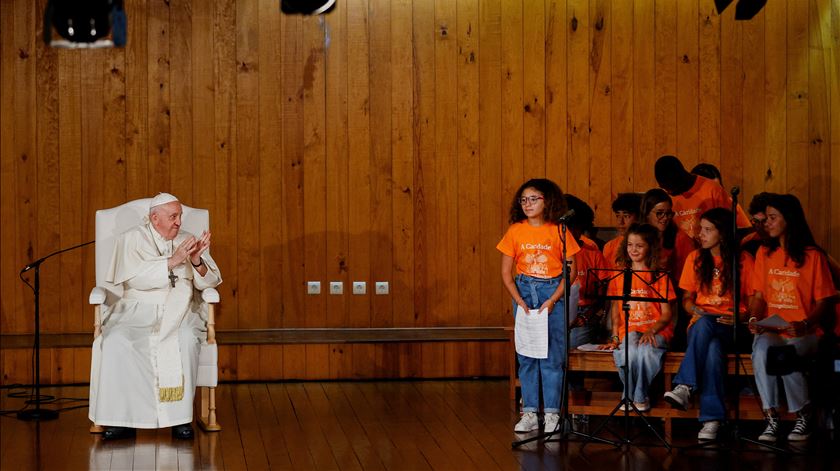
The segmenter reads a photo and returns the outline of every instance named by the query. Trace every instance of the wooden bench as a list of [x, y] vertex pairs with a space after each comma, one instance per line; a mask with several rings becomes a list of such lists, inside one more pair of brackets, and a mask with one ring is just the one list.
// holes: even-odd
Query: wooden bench
[[[621, 391], [594, 391], [569, 396], [569, 412], [573, 414], [600, 415], [608, 415], [618, 403], [621, 397]], [[611, 353], [572, 351], [569, 355], [569, 372], [609, 372], [617, 375], [617, 370]], [[696, 396], [692, 398], [694, 406], [685, 411], [674, 409], [661, 397], [651, 397], [651, 409], [643, 415], [663, 419], [666, 436], [670, 437], [672, 428], [671, 418], [699, 418]], [[665, 391], [670, 391], [673, 386], [673, 378], [677, 373], [685, 354], [678, 352], [667, 352], [662, 371]], [[759, 396], [740, 396], [740, 418], [750, 420], [763, 420], [764, 418]], [[518, 404], [520, 383], [517, 374], [516, 359], [513, 338], [513, 331], [511, 327], [510, 332], [510, 398]], [[741, 376], [752, 377], [753, 371], [750, 354], [740, 354]], [[729, 418], [734, 418], [735, 404], [733, 394], [729, 394], [726, 405]], [[729, 354], [727, 361], [727, 375], [735, 375], [735, 354]]]

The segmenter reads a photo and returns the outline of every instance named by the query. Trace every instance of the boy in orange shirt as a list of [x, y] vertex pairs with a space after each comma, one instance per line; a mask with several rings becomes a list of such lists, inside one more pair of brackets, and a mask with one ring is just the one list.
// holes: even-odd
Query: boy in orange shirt
[[[673, 333], [670, 303], [677, 298], [666, 274], [653, 281], [653, 275], [649, 273], [632, 274], [631, 293], [632, 297], [658, 298], [665, 297], [668, 302], [629, 301], [628, 325], [629, 333], [625, 333], [625, 319], [621, 301], [614, 301], [611, 310], [613, 334], [609, 343], [601, 347], [613, 351], [614, 360], [622, 382], [629, 382], [630, 398], [639, 411], [650, 410], [648, 391], [651, 382], [661, 369], [665, 351]], [[627, 232], [621, 258], [624, 266], [637, 270], [651, 270], [657, 268], [659, 253], [659, 234], [657, 229], [647, 224], [633, 224]], [[623, 294], [623, 275], [613, 279], [608, 288], [608, 296], [618, 296]], [[625, 365], [625, 348], [629, 348], [629, 364]]]
[[634, 223], [640, 222], [641, 195], [637, 193], [619, 193], [616, 198], [612, 203], [612, 208], [615, 218], [618, 236], [606, 243], [603, 248], [603, 255], [610, 267], [617, 266], [617, 259], [628, 227]]
[[[833, 285], [826, 254], [816, 245], [799, 201], [794, 195], [773, 195], [767, 201], [765, 226], [769, 239], [758, 251], [751, 283], [754, 294], [750, 304], [750, 329], [755, 335], [752, 357], [755, 378], [768, 424], [758, 440], [773, 443], [779, 436], [779, 420], [777, 410], [781, 402], [777, 383], [778, 377], [767, 374], [766, 366], [768, 349], [773, 346], [793, 346], [800, 357], [816, 354], [821, 318], [832, 313], [837, 292]], [[807, 381], [802, 373], [795, 371], [781, 377], [784, 387], [788, 411], [797, 413], [796, 423], [787, 437], [789, 441], [804, 441], [810, 436], [810, 401]], [[790, 324], [783, 329], [769, 329], [756, 325], [757, 321], [775, 313]]]
[[[710, 179], [689, 173], [678, 158], [670, 155], [659, 157], [655, 165], [655, 177], [660, 187], [673, 197], [674, 221], [681, 230], [694, 239], [698, 239], [699, 233], [699, 217], [706, 211], [715, 207], [731, 208], [732, 202], [731, 196], [726, 192], [720, 184]], [[739, 228], [750, 228], [749, 220], [743, 210], [738, 206], [737, 223]]]

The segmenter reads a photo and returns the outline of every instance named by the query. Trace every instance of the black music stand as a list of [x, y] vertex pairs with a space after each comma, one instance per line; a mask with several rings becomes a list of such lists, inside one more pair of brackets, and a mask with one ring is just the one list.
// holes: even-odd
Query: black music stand
[[[623, 397], [599, 426], [592, 432], [591, 437], [584, 441], [582, 447], [586, 446], [603, 429], [619, 410], [624, 409], [624, 436], [619, 438], [617, 446], [635, 445], [629, 435], [630, 417], [630, 410], [634, 411], [647, 427], [662, 444], [666, 449], [671, 450], [671, 446], [655, 429], [630, 398], [629, 350], [630, 344], [626, 341], [629, 334], [629, 301], [663, 303], [668, 303], [667, 295], [670, 290], [669, 272], [657, 270], [632, 270], [629, 266], [622, 269], [590, 269], [589, 273], [605, 273], [612, 276], [597, 277], [603, 279], [602, 286], [608, 286], [611, 281], [621, 276], [623, 283], [622, 295], [599, 294], [600, 299], [622, 301], [622, 308], [624, 315], [625, 330], [624, 353], [625, 358], [624, 369], [624, 392]], [[653, 291], [656, 296], [648, 297], [637, 297], [631, 296], [633, 276], [637, 278]], [[666, 280], [666, 293], [660, 293], [652, 286], [664, 276]], [[652, 276], [650, 283], [638, 275], [642, 273], [648, 273]]]
[[28, 285], [28, 283], [23, 278], [23, 274], [28, 271], [34, 269], [34, 286], [30, 285], [34, 293], [34, 303], [35, 307], [34, 316], [34, 340], [35, 360], [34, 383], [34, 398], [27, 401], [27, 404], [35, 404], [35, 408], [23, 410], [17, 413], [17, 418], [21, 420], [30, 421], [38, 421], [53, 420], [58, 418], [58, 411], [50, 409], [41, 408], [40, 379], [40, 267], [43, 262], [56, 255], [94, 243], [96, 241], [89, 241], [71, 247], [59, 250], [37, 260], [25, 266], [19, 273], [20, 278]]

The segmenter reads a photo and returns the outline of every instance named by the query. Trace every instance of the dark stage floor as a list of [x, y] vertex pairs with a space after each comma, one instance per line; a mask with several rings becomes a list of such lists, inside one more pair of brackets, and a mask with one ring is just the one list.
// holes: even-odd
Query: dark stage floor
[[[517, 417], [508, 396], [508, 382], [497, 380], [466, 381], [336, 382], [227, 384], [218, 387], [219, 420], [224, 430], [211, 435], [198, 431], [195, 441], [173, 441], [168, 429], [139, 432], [136, 439], [112, 443], [88, 432], [87, 407], [63, 411], [58, 420], [40, 424], [18, 421], [13, 415], [0, 418], [0, 469], [5, 470], [82, 470], [86, 469], [139, 470], [181, 470], [204, 469], [247, 470], [278, 469], [358, 470], [569, 469], [591, 471], [682, 469], [807, 470], [840, 470], [840, 442], [830, 440], [825, 431], [801, 450], [804, 454], [787, 456], [757, 451], [751, 444], [743, 450], [667, 450], [660, 446], [634, 446], [621, 450], [602, 444], [590, 444], [582, 450], [580, 442], [534, 442], [512, 451], [512, 427]], [[673, 443], [678, 447], [696, 444], [697, 421], [675, 421]], [[85, 398], [87, 387], [44, 388], [43, 393], [68, 398]], [[24, 400], [8, 397], [9, 389], [2, 389], [2, 410], [20, 409]], [[743, 430], [754, 437], [763, 426], [759, 422], [747, 423]], [[642, 433], [637, 443], [655, 445], [653, 435]], [[611, 427], [622, 435], [621, 421]], [[643, 432], [637, 420], [633, 432]], [[598, 425], [600, 418], [591, 418], [591, 426]], [[661, 422], [652, 422], [661, 432]], [[68, 402], [63, 407], [83, 404]]]

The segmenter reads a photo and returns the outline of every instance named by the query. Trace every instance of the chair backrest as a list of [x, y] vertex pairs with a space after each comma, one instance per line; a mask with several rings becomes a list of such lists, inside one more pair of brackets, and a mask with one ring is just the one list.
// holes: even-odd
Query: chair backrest
[[[108, 306], [121, 297], [123, 291], [122, 286], [116, 286], [104, 281], [110, 264], [116, 237], [140, 224], [144, 223], [144, 218], [148, 216], [151, 197], [128, 202], [113, 208], [96, 211], [95, 224], [96, 243], [95, 248], [96, 286], [104, 288], [107, 294], [106, 302]], [[182, 204], [183, 213], [181, 229], [197, 236], [209, 228], [209, 212], [205, 209], [192, 208]]]

